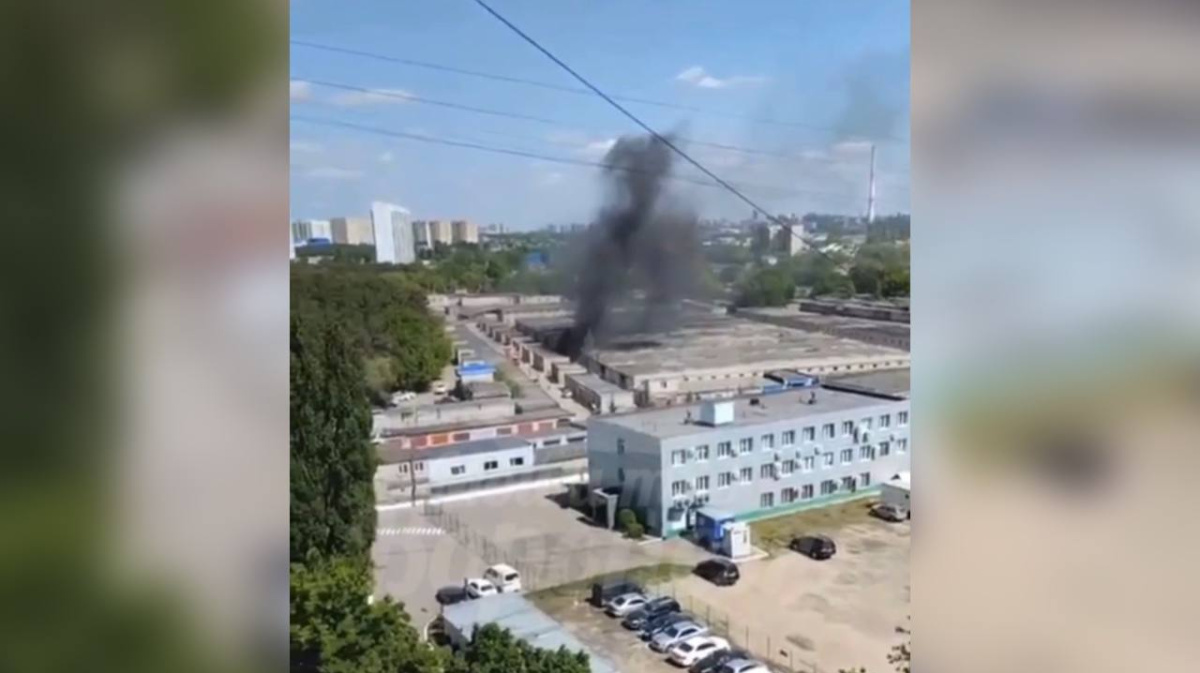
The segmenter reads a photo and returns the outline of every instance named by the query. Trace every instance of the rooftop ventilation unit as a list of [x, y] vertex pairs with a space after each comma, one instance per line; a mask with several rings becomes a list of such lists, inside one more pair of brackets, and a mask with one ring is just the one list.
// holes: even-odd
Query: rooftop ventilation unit
[[734, 421], [735, 404], [731, 401], [705, 401], [700, 408], [700, 422], [705, 425], [712, 426], [718, 426], [728, 424]]

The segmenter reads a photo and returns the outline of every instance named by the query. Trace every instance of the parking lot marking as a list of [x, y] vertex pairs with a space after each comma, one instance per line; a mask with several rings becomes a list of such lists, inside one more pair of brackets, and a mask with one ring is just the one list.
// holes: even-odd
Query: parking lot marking
[[439, 536], [446, 533], [443, 529], [436, 527], [403, 527], [401, 528], [384, 528], [377, 531], [378, 535], [388, 536], [405, 535], [428, 536]]

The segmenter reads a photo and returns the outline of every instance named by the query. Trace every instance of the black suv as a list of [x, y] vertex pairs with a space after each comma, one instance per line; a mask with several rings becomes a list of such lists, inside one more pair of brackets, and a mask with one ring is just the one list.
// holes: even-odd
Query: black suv
[[650, 620], [661, 615], [680, 611], [680, 605], [675, 599], [666, 596], [653, 599], [645, 605], [626, 616], [622, 623], [625, 628], [632, 630], [641, 630]]
[[807, 535], [794, 538], [789, 544], [789, 548], [816, 560], [827, 560], [836, 554], [836, 545], [832, 539], [823, 535]]
[[647, 621], [642, 628], [639, 635], [644, 640], [648, 640], [661, 631], [676, 623], [689, 620], [689, 616], [681, 612], [668, 612], [659, 615]]
[[740, 572], [737, 565], [726, 559], [714, 558], [703, 561], [695, 567], [695, 574], [719, 586], [730, 586], [736, 583], [740, 578]]
[[470, 596], [467, 593], [466, 589], [462, 586], [451, 585], [441, 588], [436, 592], [435, 597], [438, 604], [443, 606], [450, 605], [470, 600]]
[[618, 596], [629, 593], [642, 593], [642, 587], [636, 583], [621, 579], [613, 579], [605, 581], [593, 583], [589, 600], [592, 605], [598, 608], [605, 608], [605, 602]]
[[749, 659], [750, 655], [740, 650], [734, 649], [713, 652], [692, 665], [688, 670], [688, 673], [714, 673], [719, 670], [722, 665], [730, 661], [737, 659]]

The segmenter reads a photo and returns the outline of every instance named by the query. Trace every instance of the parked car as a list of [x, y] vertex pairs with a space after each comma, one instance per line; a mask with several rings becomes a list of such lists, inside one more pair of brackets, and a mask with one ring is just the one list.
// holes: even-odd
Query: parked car
[[708, 628], [689, 620], [674, 624], [663, 630], [651, 638], [649, 644], [652, 650], [659, 652], [665, 652], [677, 643], [699, 635], [704, 635], [708, 633]]
[[417, 396], [417, 393], [410, 391], [399, 391], [401, 392], [394, 393], [392, 397], [394, 403], [405, 402], [415, 400]]
[[668, 650], [668, 658], [671, 662], [682, 667], [688, 667], [712, 653], [729, 649], [729, 643], [725, 639], [714, 636], [697, 636], [681, 642], [677, 643]]
[[654, 618], [664, 614], [677, 612], [681, 609], [679, 603], [671, 597], [663, 596], [652, 600], [640, 608], [628, 614], [622, 622], [623, 627], [632, 630], [640, 630]]
[[520, 573], [507, 564], [497, 564], [486, 569], [483, 578], [495, 585], [500, 593], [509, 593], [520, 592], [522, 589]]
[[788, 548], [817, 560], [827, 560], [836, 554], [836, 545], [832, 539], [824, 535], [808, 535], [792, 538]]
[[630, 613], [646, 605], [650, 600], [650, 598], [640, 593], [629, 593], [617, 597], [613, 599], [606, 604], [605, 613], [612, 617], [621, 617]]
[[727, 662], [717, 669], [715, 673], [770, 673], [770, 670], [763, 664], [757, 661], [747, 658], [745, 659], [735, 659]]
[[694, 664], [688, 669], [689, 673], [715, 673], [726, 663], [738, 659], [750, 659], [750, 655], [741, 650], [731, 648], [714, 652], [704, 657]]
[[469, 578], [464, 581], [464, 586], [467, 593], [471, 598], [481, 598], [489, 596], [497, 595], [499, 592], [496, 586], [486, 579], [478, 578]]
[[466, 601], [471, 599], [465, 586], [455, 586], [451, 585], [439, 589], [435, 594], [435, 599], [439, 605], [446, 606]]
[[447, 383], [443, 381], [437, 381], [432, 384], [431, 390], [434, 394], [439, 396], [447, 394], [449, 388]]
[[905, 507], [892, 503], [879, 503], [872, 508], [871, 513], [878, 518], [888, 521], [894, 522], [898, 522], [906, 520], [910, 518], [910, 513]]
[[677, 623], [691, 621], [691, 617], [681, 612], [672, 612], [660, 615], [652, 619], [641, 629], [640, 636], [643, 640], [649, 640], [662, 631]]
[[592, 583], [590, 601], [596, 608], [602, 608], [611, 599], [624, 594], [631, 593], [642, 593], [642, 587], [636, 583], [626, 580], [618, 579]]
[[695, 574], [719, 586], [730, 586], [736, 583], [740, 578], [740, 572], [737, 565], [728, 559], [718, 558], [711, 558], [698, 564], [694, 570]]

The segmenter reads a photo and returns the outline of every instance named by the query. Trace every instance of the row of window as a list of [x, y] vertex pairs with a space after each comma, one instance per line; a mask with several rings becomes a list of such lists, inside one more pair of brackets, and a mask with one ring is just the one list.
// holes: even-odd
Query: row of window
[[[701, 445], [691, 449], [682, 449], [671, 451], [671, 462], [673, 466], [683, 465], [692, 460], [699, 462], [708, 461], [710, 453], [708, 445]], [[869, 460], [890, 455], [892, 448], [891, 442], [881, 441], [877, 447], [869, 445], [858, 447], [859, 460]], [[719, 442], [717, 446], [717, 459], [735, 457], [731, 442]], [[739, 454], [752, 453], [752, 440], [744, 437], [740, 442]], [[855, 449], [849, 448], [841, 451], [842, 464], [846, 464], [853, 461]], [[895, 443], [897, 453], [907, 452], [908, 438], [899, 438]], [[805, 470], [813, 470], [816, 458], [812, 455], [803, 458]], [[826, 452], [823, 456], [825, 466], [835, 465], [835, 456], [833, 452]], [[796, 462], [788, 459], [784, 464]]]
[[[872, 428], [873, 418], [865, 418], [860, 420], [857, 427], [853, 421], [843, 421], [841, 431], [843, 436], [854, 435], [856, 431], [866, 431]], [[753, 452], [755, 448], [755, 438], [745, 437], [738, 440], [737, 454], [745, 454]], [[727, 458], [736, 455], [731, 441], [717, 443], [717, 458]], [[780, 448], [796, 445], [796, 430], [790, 430], [780, 433], [779, 442]], [[700, 461], [710, 459], [710, 445], [704, 444], [694, 447], [691, 452], [695, 460]], [[762, 435], [759, 439], [759, 444], [762, 450], [774, 450], [776, 446], [776, 434], [770, 433]], [[672, 451], [672, 465], [678, 465], [686, 463], [689, 457], [689, 450]], [[822, 438], [831, 439], [837, 436], [837, 428], [835, 423], [826, 423], [822, 428]], [[809, 426], [802, 429], [801, 433], [802, 441], [811, 442], [816, 440], [816, 426]], [[884, 414], [879, 417], [879, 428], [887, 428], [891, 426], [891, 414]], [[908, 425], [908, 412], [904, 411], [897, 414], [898, 425], [903, 426]], [[622, 448], [619, 441], [618, 452]]]
[[[465, 475], [467, 470], [466, 465], [459, 465], [451, 466], [451, 476], [460, 476]], [[494, 471], [499, 468], [499, 461], [494, 460], [484, 462], [483, 468], [484, 472]], [[513, 457], [509, 459], [509, 467], [520, 467], [525, 465], [524, 457]]]
[[[860, 488], [868, 487], [872, 484], [871, 473], [863, 472], [856, 477], [847, 476], [838, 481], [830, 478], [819, 483], [820, 495], [825, 496], [832, 495], [842, 492], [853, 492]], [[815, 484], [805, 484], [798, 487], [786, 487], [781, 490], [779, 496], [779, 504], [787, 504], [815, 497], [816, 488]], [[688, 494], [688, 484], [685, 480], [672, 483], [672, 496], [682, 496]], [[775, 492], [765, 492], [760, 495], [760, 507], [775, 507]], [[732, 479], [732, 473], [723, 473], [718, 476], [718, 489], [729, 486]], [[708, 476], [697, 478], [695, 490], [700, 493], [708, 490]], [[743, 469], [743, 475], [748, 471]]]

